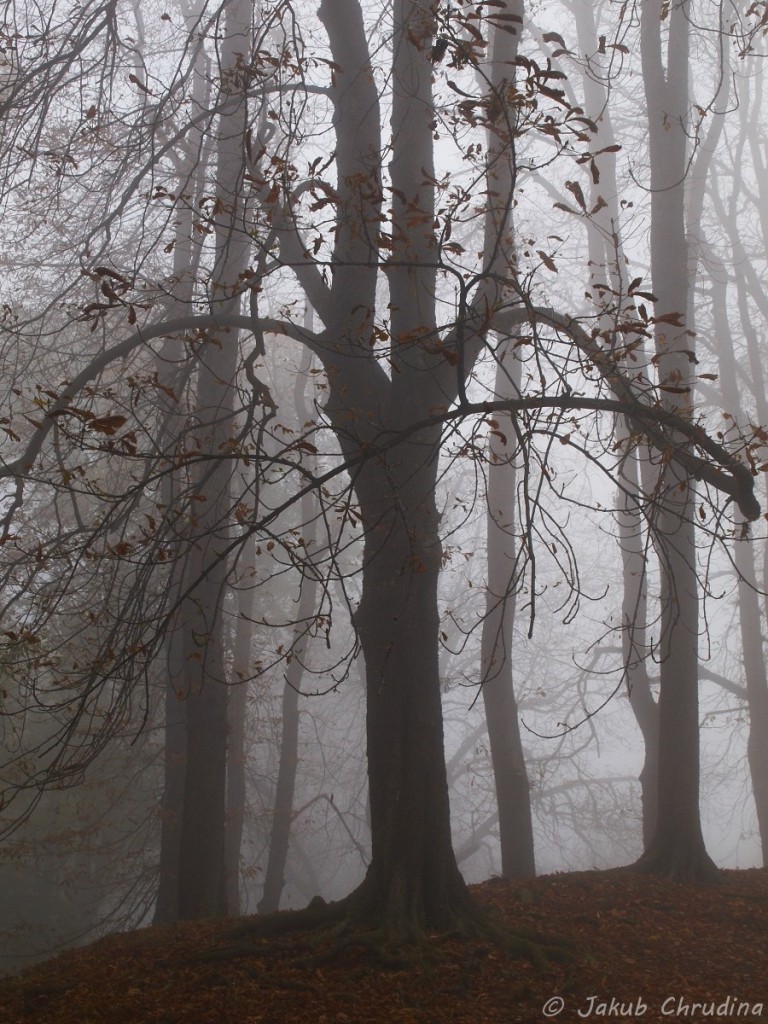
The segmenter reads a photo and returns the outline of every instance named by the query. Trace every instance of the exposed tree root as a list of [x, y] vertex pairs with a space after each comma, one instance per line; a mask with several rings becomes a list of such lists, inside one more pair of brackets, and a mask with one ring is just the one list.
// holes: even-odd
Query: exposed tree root
[[[444, 941], [456, 940], [473, 944], [473, 957], [481, 956], [482, 948], [501, 950], [513, 959], [527, 959], [542, 971], [551, 961], [562, 961], [571, 959], [570, 945], [559, 938], [511, 928], [467, 895], [457, 900], [457, 906], [442, 914], [439, 923], [424, 921], [421, 916], [390, 912], [369, 899], [362, 887], [337, 903], [313, 904], [301, 910], [275, 913], [242, 921], [230, 934], [236, 941], [206, 955], [205, 961], [220, 961], [252, 956], [259, 940], [273, 940], [276, 949], [295, 953], [304, 965], [315, 966], [330, 962], [356, 951], [384, 969], [402, 970], [436, 963], [449, 954], [444, 947]], [[296, 936], [297, 942], [292, 944], [289, 936]]]
[[722, 873], [704, 850], [680, 850], [662, 847], [656, 850], [651, 849], [642, 855], [628, 870], [634, 873], [650, 874], [668, 878], [673, 881], [685, 883], [705, 883], [718, 884], [722, 882]]

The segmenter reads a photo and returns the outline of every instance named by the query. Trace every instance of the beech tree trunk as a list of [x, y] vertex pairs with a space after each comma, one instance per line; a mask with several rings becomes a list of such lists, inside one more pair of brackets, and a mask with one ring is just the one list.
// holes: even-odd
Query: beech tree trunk
[[[644, 760], [640, 775], [643, 845], [647, 848], [655, 831], [658, 796], [658, 707], [651, 690], [647, 666], [650, 651], [647, 642], [648, 601], [647, 594], [647, 535], [642, 507], [645, 502], [641, 476], [641, 459], [647, 472], [648, 448], [633, 441], [624, 417], [616, 417], [617, 444], [623, 444], [626, 452], [618, 471], [618, 526], [623, 578], [621, 641], [626, 686], [632, 710], [644, 741]], [[608, 331], [616, 324], [636, 315], [634, 298], [625, 295], [627, 279], [632, 277], [624, 251], [616, 165], [618, 147], [609, 107], [610, 56], [606, 54], [598, 74], [591, 70], [582, 77], [587, 114], [594, 118], [597, 129], [593, 143], [599, 181], [592, 181], [589, 204], [593, 212], [587, 222], [591, 297], [600, 312], [601, 325]], [[569, 5], [575, 18], [580, 52], [591, 55], [591, 62], [600, 62], [600, 46], [594, 6], [578, 0], [570, 0]], [[642, 338], [633, 338], [632, 372], [650, 365]], [[627, 370], [627, 360], [622, 358], [619, 364]]]
[[[372, 853], [367, 875], [352, 901], [360, 920], [395, 942], [422, 937], [426, 929], [456, 927], [477, 914], [457, 866], [451, 842], [438, 654], [439, 618], [437, 591], [442, 552], [435, 496], [440, 430], [432, 427], [416, 433], [393, 449], [384, 449], [356, 472], [354, 483], [365, 533], [362, 598], [354, 617], [366, 666], [368, 758]], [[395, 0], [392, 84], [392, 259], [387, 270], [390, 291], [392, 378], [371, 358], [369, 341], [376, 300], [376, 271], [367, 240], [379, 230], [381, 204], [379, 106], [359, 6], [347, 0], [323, 0], [320, 11], [338, 68], [334, 90], [339, 192], [334, 276], [330, 302], [322, 314], [327, 328], [319, 350], [329, 372], [330, 394], [326, 407], [345, 454], [352, 455], [412, 423], [457, 390], [456, 375], [436, 344], [433, 124], [431, 47], [437, 25], [431, 3]]]
[[[303, 676], [309, 624], [317, 610], [318, 581], [310, 564], [302, 579], [291, 652], [292, 656], [286, 671], [282, 701], [280, 753], [275, 793], [272, 826], [263, 893], [258, 905], [259, 913], [268, 913], [278, 910], [285, 881], [285, 870], [288, 855], [291, 823], [293, 819], [295, 785], [298, 765], [299, 713], [299, 692]], [[307, 493], [302, 498], [300, 505], [300, 518], [305, 549], [310, 552], [314, 551], [318, 511], [315, 494]], [[295, 405], [299, 424], [307, 423], [310, 413], [304, 394], [308, 373], [311, 367], [311, 356], [307, 351], [295, 387]], [[307, 470], [314, 473], [315, 466], [310, 455]], [[312, 326], [311, 315], [304, 320], [308, 327]]]
[[[524, 877], [536, 874], [529, 785], [521, 739], [513, 675], [514, 576], [516, 564], [514, 532], [516, 473], [511, 459], [517, 446], [511, 417], [504, 416], [500, 433], [508, 438], [506, 444], [492, 434], [488, 447], [491, 461], [488, 472], [488, 578], [481, 644], [482, 693], [487, 723], [497, 801], [503, 876]], [[488, 297], [489, 304], [511, 300], [514, 291], [499, 282], [516, 274], [516, 256], [512, 213], [517, 171], [515, 145], [516, 112], [507, 100], [514, 95], [515, 67], [523, 27], [524, 3], [518, 0], [505, 4], [506, 31], [494, 31], [491, 48], [489, 119], [486, 131], [488, 200], [484, 229], [489, 279], [495, 282]], [[520, 368], [515, 347], [506, 343], [497, 356], [496, 398], [510, 398], [519, 396]]]
[[[221, 456], [233, 434], [233, 388], [239, 358], [237, 332], [223, 332], [200, 347], [199, 358], [195, 439], [202, 454], [214, 457], [201, 459], [197, 483], [199, 500], [191, 502], [192, 534], [189, 611], [186, 627], [187, 697], [187, 753], [179, 870], [179, 916], [184, 919], [227, 914], [225, 849], [227, 733], [227, 686], [222, 609], [230, 567], [220, 553], [230, 534], [232, 462]], [[249, 263], [250, 239], [244, 219], [243, 184], [247, 114], [245, 97], [218, 121], [216, 255], [210, 289], [211, 309], [225, 313], [238, 311], [240, 304], [240, 276]], [[237, 70], [244, 55], [250, 52], [251, 4], [238, 0], [225, 8], [221, 61], [223, 90], [232, 97], [244, 91], [246, 84]]]
[[[695, 483], [672, 461], [660, 468], [654, 519], [654, 541], [660, 561], [661, 582], [658, 811], [654, 834], [637, 867], [683, 880], [717, 878], [718, 870], [706, 852], [701, 829], [699, 799], [698, 620], [698, 586], [694, 527]], [[674, 1], [668, 14], [666, 66], [662, 57], [661, 25], [666, 5], [662, 0], [643, 0], [641, 11], [641, 40], [643, 77], [648, 113], [651, 178], [651, 256], [653, 292], [656, 296], [655, 316], [669, 318], [655, 326], [656, 358], [664, 408], [687, 417], [692, 416], [695, 373], [694, 340], [687, 331], [689, 272], [684, 206], [687, 165], [689, 0]]]
[[738, 587], [740, 624], [749, 715], [749, 727], [747, 753], [761, 844], [763, 867], [768, 867], [768, 741], [768, 682], [763, 644], [763, 624], [756, 586], [753, 551], [749, 539], [735, 540], [735, 562], [739, 577]]
[[647, 850], [654, 836], [658, 814], [659, 759], [659, 708], [651, 690], [646, 661], [650, 655], [647, 639], [648, 600], [646, 567], [649, 553], [638, 503], [642, 501], [639, 474], [639, 458], [633, 444], [622, 461], [619, 472], [621, 486], [618, 500], [619, 541], [621, 549], [623, 582], [622, 609], [622, 655], [630, 704], [644, 741], [644, 760], [640, 775], [643, 846]]
[[225, 846], [225, 878], [227, 913], [231, 916], [239, 915], [241, 906], [240, 891], [240, 856], [246, 809], [246, 730], [245, 726], [251, 658], [251, 646], [254, 599], [254, 588], [248, 577], [248, 571], [255, 561], [256, 539], [252, 534], [245, 543], [240, 562], [246, 568], [240, 589], [235, 592], [238, 613], [233, 649], [233, 669], [227, 697], [227, 748]]
[[[188, 497], [189, 482], [185, 468], [174, 468], [165, 473], [162, 480], [163, 504], [173, 518], [173, 561], [168, 587], [168, 606], [178, 605], [165, 638], [164, 733], [163, 788], [160, 808], [161, 824], [158, 891], [153, 922], [159, 926], [179, 919], [179, 865], [181, 853], [181, 824], [184, 798], [187, 749], [185, 640], [187, 604], [180, 598], [184, 590], [188, 555], [176, 521]], [[170, 466], [176, 466], [179, 445], [185, 434], [190, 364], [176, 339], [164, 341], [157, 363], [158, 379], [163, 387], [158, 392], [160, 423], [158, 449], [164, 452]], [[175, 286], [168, 302], [168, 317], [187, 315], [192, 308], [194, 284], [200, 262], [200, 245], [194, 236], [194, 206], [188, 203], [181, 206], [176, 224], [173, 254], [173, 278]], [[200, 194], [207, 167], [207, 149], [200, 132], [193, 132], [180, 149], [177, 193]], [[200, 54], [195, 68], [194, 89], [197, 102], [202, 106], [206, 103], [207, 77], [204, 55]]]
[[[733, 542], [733, 558], [738, 577], [737, 586], [740, 630], [749, 722], [747, 753], [761, 844], [763, 867], [768, 866], [768, 724], [768, 683], [763, 642], [765, 621], [760, 604], [755, 570], [754, 539], [747, 532]], [[718, 347], [718, 363], [724, 406], [742, 423], [747, 421], [742, 405], [737, 378], [735, 352], [727, 341]], [[732, 336], [728, 318], [726, 270], [723, 266], [711, 274], [715, 336], [729, 340]]]
[[[759, 600], [759, 590], [765, 591], [765, 581], [768, 577], [768, 544], [762, 540], [762, 559], [756, 547], [757, 539], [745, 537], [735, 541], [736, 568], [739, 574], [739, 607], [750, 722], [747, 752], [762, 849], [763, 866], [768, 868], [768, 690], [764, 641], [768, 602]], [[748, 266], [737, 224], [736, 210], [744, 187], [742, 172], [747, 166], [745, 148], [750, 153], [758, 195], [757, 211], [763, 245], [768, 239], [768, 178], [765, 153], [755, 126], [759, 119], [765, 94], [765, 72], [762, 64], [757, 64], [754, 77], [744, 77], [739, 84], [739, 100], [741, 132], [733, 160], [735, 184], [728, 199], [723, 229], [730, 237], [734, 261], [739, 266]], [[736, 287], [741, 329], [746, 343], [748, 375], [754, 397], [758, 424], [768, 424], [768, 400], [761, 358], [762, 339], [750, 306], [750, 300], [765, 314], [768, 308], [763, 284], [753, 272], [736, 274]], [[740, 410], [739, 422], [746, 423], [748, 419], [740, 409], [736, 353], [731, 343], [732, 331], [726, 327], [722, 333], [716, 328], [717, 337], [724, 339], [718, 350], [724, 401], [728, 409]], [[726, 307], [715, 298], [712, 309], [725, 317]], [[712, 178], [712, 192], [717, 193], [717, 180]], [[761, 574], [756, 571], [756, 563], [761, 564]]]
[[[509, 878], [535, 876], [535, 859], [529, 782], [522, 745], [513, 674], [513, 634], [518, 566], [516, 547], [516, 473], [514, 457], [517, 446], [511, 416], [498, 416], [499, 430], [489, 436], [487, 539], [487, 570], [486, 609], [481, 638], [481, 684], [493, 769], [498, 813], [502, 876]], [[498, 399], [519, 393], [519, 365], [505, 344], [497, 356], [499, 360], [494, 391]]]
[[439, 435], [435, 430], [421, 435], [365, 473], [357, 488], [366, 531], [363, 596], [354, 618], [365, 658], [367, 683], [367, 722], [372, 858], [362, 889], [362, 913], [380, 921], [391, 940], [401, 941], [416, 937], [429, 928], [447, 929], [462, 924], [473, 908], [455, 860], [451, 839], [448, 790], [445, 765], [438, 649], [439, 618], [437, 592], [442, 553], [434, 495]]

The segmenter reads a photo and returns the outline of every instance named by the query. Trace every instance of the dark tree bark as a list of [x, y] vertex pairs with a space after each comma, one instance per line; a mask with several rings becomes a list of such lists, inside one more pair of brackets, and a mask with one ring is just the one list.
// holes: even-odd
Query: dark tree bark
[[[393, 942], [422, 938], [428, 929], [462, 927], [479, 917], [458, 869], [451, 842], [438, 657], [439, 617], [437, 591], [442, 552], [435, 495], [440, 429], [435, 426], [413, 434], [408, 441], [366, 462], [353, 480], [365, 534], [362, 599], [354, 617], [365, 660], [367, 684], [367, 725], [372, 857], [365, 880], [348, 902], [354, 919]], [[375, 305], [376, 274], [369, 241], [377, 229], [381, 203], [378, 97], [370, 72], [364, 29], [357, 3], [324, 1], [320, 10], [340, 72], [333, 91], [340, 193], [335, 272], [321, 353], [333, 349], [338, 355], [324, 357], [332, 390], [326, 407], [345, 453], [354, 456], [364, 446], [375, 446], [457, 393], [457, 376], [436, 346], [435, 269], [432, 67], [430, 55], [436, 25], [430, 3], [395, 0], [392, 89], [392, 259], [389, 272], [393, 372], [390, 380], [366, 353]], [[351, 393], [357, 412], [349, 410]]]
[[474, 909], [455, 860], [451, 841], [448, 790], [445, 768], [437, 641], [439, 626], [437, 588], [442, 553], [434, 495], [439, 437], [436, 431], [423, 434], [367, 470], [357, 486], [363, 520], [367, 527], [363, 598], [354, 618], [365, 657], [367, 684], [367, 723], [372, 853], [370, 867], [361, 891], [361, 914], [380, 923], [390, 941], [419, 938], [429, 928], [445, 929], [465, 926]]

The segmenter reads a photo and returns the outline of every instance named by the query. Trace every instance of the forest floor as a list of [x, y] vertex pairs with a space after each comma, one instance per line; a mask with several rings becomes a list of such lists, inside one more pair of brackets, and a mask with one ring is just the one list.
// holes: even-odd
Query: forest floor
[[387, 965], [362, 948], [350, 948], [321, 966], [309, 966], [316, 951], [312, 936], [297, 933], [277, 939], [247, 939], [250, 952], [227, 959], [204, 959], [232, 943], [233, 921], [190, 923], [111, 936], [55, 958], [0, 983], [0, 1023], [5, 1024], [356, 1024], [529, 1024], [549, 1020], [564, 1022], [620, 1020], [698, 1024], [768, 1020], [768, 871], [725, 871], [723, 886], [684, 885], [645, 876], [607, 872], [559, 874], [521, 882], [490, 881], [472, 889], [476, 897], [514, 927], [530, 929], [570, 941], [571, 961], [540, 966], [510, 956], [497, 946], [452, 939], [434, 939], [431, 956], [407, 966]]

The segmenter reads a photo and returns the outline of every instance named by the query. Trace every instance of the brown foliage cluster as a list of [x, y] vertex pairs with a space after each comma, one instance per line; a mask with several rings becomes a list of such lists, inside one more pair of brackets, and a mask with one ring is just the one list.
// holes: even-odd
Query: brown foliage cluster
[[[722, 886], [689, 885], [619, 872], [564, 874], [512, 882], [494, 880], [474, 888], [475, 897], [511, 925], [566, 939], [571, 945], [571, 960], [542, 967], [511, 957], [494, 945], [436, 937], [427, 950], [399, 961], [374, 956], [370, 949], [347, 948], [326, 961], [318, 958], [317, 938], [306, 934], [249, 940], [249, 952], [220, 956], [232, 942], [232, 921], [192, 923], [113, 936], [40, 965], [0, 985], [0, 1019], [6, 1024], [258, 1024], [374, 1024], [388, 1022], [441, 1024], [524, 1024], [552, 1019], [562, 1022], [619, 1019], [648, 1022], [758, 1021], [768, 1018], [768, 871], [726, 871]], [[563, 1011], [552, 1015], [554, 997], [563, 997]]]

